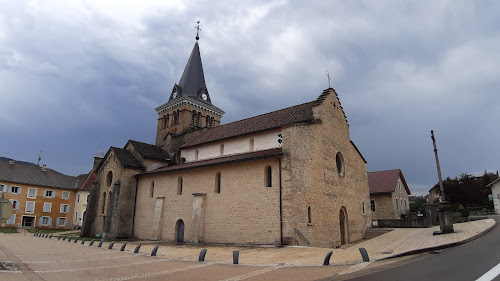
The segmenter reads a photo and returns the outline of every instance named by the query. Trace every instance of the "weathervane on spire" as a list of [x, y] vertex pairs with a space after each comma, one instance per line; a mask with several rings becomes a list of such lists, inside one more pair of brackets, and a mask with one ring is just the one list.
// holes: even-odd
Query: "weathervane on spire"
[[196, 40], [199, 40], [199, 31], [201, 31], [200, 26], [199, 28], [200, 21], [197, 21], [197, 25], [198, 24], [195, 28], [197, 29]]
[[327, 76], [329, 87], [330, 88], [331, 88], [330, 83], [331, 80], [328, 69], [326, 72], [327, 72]]

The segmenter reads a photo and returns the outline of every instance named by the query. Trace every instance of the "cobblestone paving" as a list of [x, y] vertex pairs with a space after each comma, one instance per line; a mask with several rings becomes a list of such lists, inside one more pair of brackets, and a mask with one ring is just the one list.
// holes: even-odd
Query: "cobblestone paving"
[[[453, 225], [456, 233], [436, 236], [431, 235], [438, 227], [423, 229], [396, 229], [382, 236], [338, 249], [303, 247], [255, 247], [180, 245], [166, 243], [140, 242], [129, 243], [123, 252], [119, 250], [123, 243], [117, 242], [112, 249], [108, 249], [109, 243], [105, 242], [101, 247], [97, 247], [98, 243], [88, 247], [89, 241], [84, 244], [45, 238], [35, 237], [31, 234], [0, 235], [0, 263], [6, 270], [0, 270], [0, 280], [139, 280], [274, 280], [311, 280], [352, 273], [363, 269], [378, 266], [376, 261], [408, 252], [467, 241], [495, 226], [494, 220], [489, 219]], [[362, 262], [358, 248], [365, 247], [370, 255], [371, 262]], [[232, 250], [240, 250], [240, 265], [232, 265]], [[207, 249], [206, 262], [198, 262], [198, 256], [202, 248]], [[333, 251], [329, 266], [321, 266], [325, 256], [329, 251]], [[151, 252], [156, 245], [160, 245], [156, 257], [150, 257]], [[134, 255], [133, 251], [138, 243], [142, 243], [140, 253]]]

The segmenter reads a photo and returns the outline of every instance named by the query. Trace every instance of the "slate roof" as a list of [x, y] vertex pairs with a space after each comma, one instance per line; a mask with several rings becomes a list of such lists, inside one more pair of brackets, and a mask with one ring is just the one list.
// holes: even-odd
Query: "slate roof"
[[403, 175], [400, 169], [395, 169], [393, 170], [389, 170], [373, 172], [368, 172], [368, 182], [369, 186], [370, 194], [386, 193], [390, 193], [395, 191], [398, 178], [400, 176], [406, 190], [408, 194], [411, 194]]
[[47, 168], [43, 172], [42, 167], [32, 163], [14, 160], [14, 164], [9, 164], [10, 158], [0, 157], [0, 182], [6, 182], [29, 185], [54, 188], [75, 189], [80, 178], [78, 177], [65, 175], [51, 169]]
[[129, 140], [128, 143], [131, 143], [134, 147], [144, 158], [158, 160], [169, 160], [169, 156], [167, 152], [165, 151], [160, 147], [153, 145], [136, 141], [132, 140]]
[[[202, 63], [199, 48], [198, 41], [196, 41], [190, 56], [180, 80], [178, 86], [176, 83], [169, 100], [175, 99], [172, 93], [177, 92], [179, 97], [184, 96], [189, 96], [194, 98], [204, 103], [211, 104], [211, 100], [210, 99], [205, 81]], [[207, 100], [202, 99], [201, 95], [204, 93], [207, 95]]]
[[170, 172], [175, 171], [183, 170], [192, 169], [210, 166], [214, 166], [248, 161], [278, 157], [282, 157], [282, 149], [280, 148], [271, 149], [251, 152], [247, 153], [237, 154], [209, 159], [185, 163], [180, 164], [167, 167], [164, 167], [148, 172], [143, 173], [139, 175], [152, 174], [157, 174]]
[[314, 101], [294, 106], [260, 115], [245, 119], [223, 125], [209, 129], [192, 140], [183, 145], [182, 148], [185, 148], [198, 145], [222, 140], [238, 136], [250, 134], [272, 129], [280, 128], [286, 125], [297, 123], [307, 123], [312, 122], [314, 117], [312, 108], [318, 104], [318, 99]]
[[[113, 151], [120, 162], [124, 167], [143, 169], [145, 168], [134, 156], [129, 150], [119, 148], [115, 147], [111, 147], [109, 151]], [[107, 156], [106, 154], [105, 159]]]

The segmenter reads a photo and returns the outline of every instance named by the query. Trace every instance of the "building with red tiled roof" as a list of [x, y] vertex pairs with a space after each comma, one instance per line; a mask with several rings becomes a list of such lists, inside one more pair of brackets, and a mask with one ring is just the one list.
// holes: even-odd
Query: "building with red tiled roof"
[[409, 196], [411, 193], [400, 169], [396, 169], [392, 170], [389, 170], [373, 172], [368, 172], [368, 181], [370, 193], [370, 208], [373, 220], [382, 219], [398, 219], [408, 217], [410, 208], [409, 205]]
[[365, 160], [350, 138], [348, 123], [337, 93], [331, 88], [325, 90], [317, 97], [313, 94], [312, 101], [223, 125], [219, 122], [224, 112], [213, 104], [204, 79], [198, 42], [196, 42], [179, 84], [175, 84], [166, 103], [156, 108], [158, 119], [155, 146], [130, 140], [123, 148], [111, 147], [96, 169], [96, 178], [82, 231], [83, 236], [100, 236], [112, 238], [130, 238], [194, 243], [203, 242], [211, 243], [300, 245], [335, 247], [361, 239], [371, 220], [371, 213], [366, 209], [370, 201]]

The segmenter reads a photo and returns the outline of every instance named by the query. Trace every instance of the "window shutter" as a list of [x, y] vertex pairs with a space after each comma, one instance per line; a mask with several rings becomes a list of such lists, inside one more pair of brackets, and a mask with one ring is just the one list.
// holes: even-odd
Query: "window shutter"
[[66, 213], [70, 213], [70, 205], [68, 204], [69, 205], [65, 205], [67, 206], [66, 209]]
[[56, 226], [59, 226], [60, 222], [60, 218], [57, 218], [56, 221]]
[[48, 225], [51, 226], [52, 226], [52, 217], [49, 217], [48, 221]]
[[39, 226], [40, 226], [44, 225], [42, 223], [43, 219], [41, 216], [39, 219]]
[[64, 213], [63, 206], [65, 205], [61, 204], [60, 207], [60, 213]]
[[68, 222], [68, 219], [65, 219], [64, 222], [64, 226], [67, 226]]
[[22, 192], [22, 187], [18, 187], [18, 191], [17, 194], [21, 194]]

